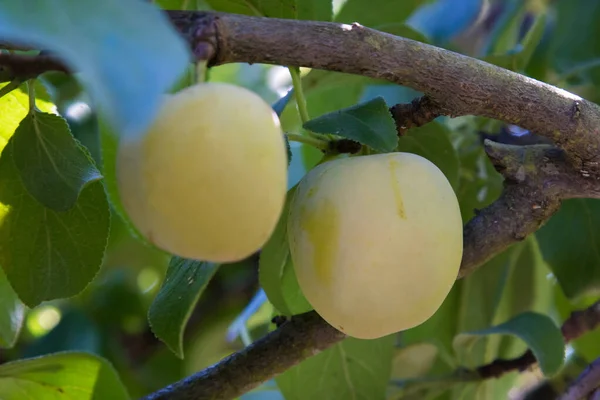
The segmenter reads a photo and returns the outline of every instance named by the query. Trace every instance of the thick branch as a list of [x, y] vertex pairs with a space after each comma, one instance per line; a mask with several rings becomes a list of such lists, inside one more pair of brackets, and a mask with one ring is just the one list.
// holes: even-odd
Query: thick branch
[[[407, 86], [424, 93], [439, 106], [442, 113], [449, 116], [476, 115], [493, 118], [517, 125], [553, 140], [579, 162], [597, 162], [600, 154], [600, 107], [577, 96], [547, 84], [469, 57], [419, 42], [377, 31], [356, 24], [350, 25], [322, 22], [287, 20], [218, 13], [169, 11], [170, 18], [191, 43], [203, 42], [209, 31], [203, 27], [209, 27], [216, 32], [216, 50], [209, 65], [243, 62], [301, 66], [362, 75]], [[203, 49], [201, 57], [207, 53]]]
[[[564, 340], [568, 343], [580, 337], [586, 333], [593, 330], [600, 325], [600, 300], [586, 309], [579, 311], [573, 312], [563, 324], [561, 329]], [[527, 369], [537, 362], [537, 361], [530, 349], [521, 356], [517, 358], [508, 360], [498, 359], [489, 364], [477, 368], [476, 371], [481, 379], [497, 378], [507, 373], [515, 370], [522, 371]]]

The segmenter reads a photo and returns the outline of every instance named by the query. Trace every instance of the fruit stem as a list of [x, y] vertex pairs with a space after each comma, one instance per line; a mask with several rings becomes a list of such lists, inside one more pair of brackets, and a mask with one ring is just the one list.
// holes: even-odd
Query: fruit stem
[[288, 67], [292, 80], [293, 87], [300, 118], [303, 124], [310, 120], [307, 108], [306, 100], [303, 92], [301, 79], [298, 67]]
[[328, 141], [318, 138], [306, 136], [298, 134], [291, 133], [287, 133], [286, 135], [289, 141], [293, 141], [305, 144], [312, 146], [321, 150], [326, 150], [330, 147]]
[[196, 78], [195, 76], [196, 83], [204, 83], [207, 79], [207, 61], [199, 61], [196, 64], [195, 72], [196, 74]]

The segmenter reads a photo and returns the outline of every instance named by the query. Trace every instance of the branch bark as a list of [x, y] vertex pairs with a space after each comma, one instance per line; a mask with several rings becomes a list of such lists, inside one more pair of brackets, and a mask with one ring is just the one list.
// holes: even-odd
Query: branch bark
[[[558, 210], [563, 199], [578, 197], [600, 197], [600, 107], [566, 91], [463, 55], [407, 39], [380, 32], [358, 25], [262, 18], [223, 13], [167, 11], [167, 15], [188, 43], [198, 59], [207, 60], [209, 66], [239, 62], [297, 66], [356, 74], [407, 86], [424, 93], [426, 97], [411, 107], [398, 107], [396, 118], [400, 134], [407, 122], [424, 123], [438, 115], [456, 116], [477, 115], [496, 119], [522, 127], [552, 140], [558, 147], [544, 145], [523, 147], [502, 145], [486, 141], [485, 148], [495, 166], [505, 177], [505, 190], [498, 200], [482, 211], [464, 227], [464, 252], [459, 279], [466, 276], [495, 255], [535, 231]], [[232, 399], [345, 338], [312, 312], [294, 318], [241, 352], [234, 354], [215, 365], [145, 398], [147, 399]], [[15, 59], [13, 55], [0, 57], [0, 66], [10, 70], [14, 77], [27, 77], [45, 70], [69, 70], [55, 60], [41, 59], [34, 69], [35, 59]], [[431, 113], [416, 110], [425, 103]], [[407, 117], [406, 110], [417, 112]]]

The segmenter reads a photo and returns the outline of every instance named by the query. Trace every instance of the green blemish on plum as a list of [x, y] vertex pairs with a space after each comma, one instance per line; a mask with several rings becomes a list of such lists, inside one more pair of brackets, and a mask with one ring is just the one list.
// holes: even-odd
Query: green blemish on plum
[[333, 202], [328, 199], [323, 199], [317, 203], [313, 209], [309, 210], [305, 208], [302, 209], [301, 227], [306, 233], [313, 249], [313, 263], [316, 274], [319, 280], [323, 283], [328, 284], [331, 280], [332, 270], [335, 260], [335, 251], [340, 238], [340, 220], [339, 213]]
[[400, 186], [398, 180], [397, 173], [397, 169], [400, 165], [396, 160], [390, 159], [388, 163], [390, 174], [390, 180], [394, 195], [396, 206], [397, 213], [400, 218], [406, 219], [406, 215]]

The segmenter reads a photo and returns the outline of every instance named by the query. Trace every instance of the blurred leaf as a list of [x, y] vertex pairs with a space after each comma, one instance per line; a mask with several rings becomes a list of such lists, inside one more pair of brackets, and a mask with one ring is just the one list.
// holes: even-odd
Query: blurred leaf
[[[497, 324], [526, 311], [531, 311], [546, 314], [551, 312], [553, 285], [548, 278], [549, 271], [542, 258], [535, 236], [531, 235], [521, 244], [517, 245], [513, 251], [509, 274], [499, 306], [492, 323]], [[526, 350], [526, 346], [519, 340], [510, 336], [501, 336], [492, 346], [488, 345], [488, 351], [493, 357], [506, 359], [518, 357]]]
[[502, 190], [503, 178], [494, 168], [479, 142], [477, 137], [469, 143], [464, 144], [459, 148], [460, 171], [460, 182], [457, 194], [459, 201], [462, 216], [465, 223], [475, 216], [475, 211], [484, 208], [498, 198]]
[[304, 125], [305, 128], [314, 132], [327, 134], [330, 133], [354, 140], [369, 146], [378, 151], [387, 152], [394, 150], [398, 143], [398, 139], [395, 124], [384, 98], [378, 97], [378, 98], [324, 115], [308, 121]]
[[272, 106], [273, 109], [277, 115], [277, 116], [281, 116], [282, 113], [285, 108], [289, 102], [294, 96], [294, 92], [291, 88], [286, 94], [285, 96], [279, 98]]
[[301, 20], [324, 21], [331, 21], [332, 17], [332, 0], [296, 0], [296, 11], [297, 13], [296, 18]]
[[435, 345], [428, 343], [418, 343], [405, 347], [396, 350], [392, 363], [392, 377], [395, 379], [400, 379], [415, 378], [426, 375], [432, 367], [438, 354], [439, 350]]
[[407, 23], [415, 29], [430, 38], [435, 42], [445, 43], [457, 35], [470, 27], [476, 21], [481, 9], [483, 0], [438, 0], [433, 2], [427, 2], [409, 16]]
[[0, 244], [0, 263], [13, 287], [23, 302], [31, 308], [45, 300], [70, 297], [80, 293], [96, 275], [102, 262], [108, 238], [110, 213], [102, 182], [97, 181], [87, 185], [81, 193], [75, 207], [66, 212], [57, 212], [44, 207], [28, 194], [13, 163], [12, 140], [2, 152], [0, 159]]
[[513, 335], [523, 340], [532, 351], [536, 358], [544, 375], [551, 376], [558, 372], [562, 366], [565, 353], [565, 344], [560, 330], [548, 316], [537, 313], [531, 312], [525, 312], [501, 324], [483, 330], [462, 333], [455, 338], [455, 345], [458, 347], [465, 347], [480, 339], [483, 336], [499, 334], [504, 335]]
[[21, 302], [9, 283], [3, 270], [0, 268], [0, 348], [12, 348], [15, 344], [18, 338], [24, 321], [26, 309], [25, 305]]
[[32, 343], [26, 348], [22, 357], [27, 358], [40, 356], [48, 354], [66, 351], [76, 351], [99, 354], [101, 349], [101, 340], [100, 333], [94, 321], [82, 311], [76, 309], [72, 309], [67, 311], [62, 315], [59, 323], [48, 333]]
[[[460, 301], [456, 312], [457, 324], [457, 334], [485, 329], [492, 325], [499, 307], [508, 279], [510, 270], [518, 255], [520, 244], [518, 244], [497, 255], [470, 275], [456, 283], [460, 288]], [[458, 346], [455, 338], [453, 345], [460, 364], [472, 368], [492, 361], [494, 354], [487, 353], [491, 343], [489, 336], [480, 340], [467, 343], [469, 347], [462, 348]]]
[[296, 0], [207, 0], [207, 2], [213, 10], [230, 13], [242, 14], [256, 16], [261, 16], [273, 18], [283, 18], [294, 19], [296, 16]]
[[349, 24], [357, 22], [365, 26], [372, 27], [389, 23], [401, 23], [416, 9], [426, 1], [422, 0], [404, 0], [400, 2], [392, 2], [388, 0], [347, 0], [335, 17], [335, 22], [345, 23]]
[[564, 201], [560, 209], [536, 234], [544, 258], [552, 270], [567, 297], [574, 299], [587, 293], [597, 293], [600, 288], [600, 255], [597, 250], [600, 246], [600, 232], [596, 230], [600, 223], [600, 200], [592, 199], [573, 199]]
[[[600, 2], [584, 0], [557, 0], [555, 13], [557, 17], [555, 30], [552, 35], [551, 53], [552, 57], [548, 60], [559, 73], [563, 73], [581, 66], [596, 58], [600, 57], [600, 43], [596, 38], [600, 36], [600, 26], [597, 22], [600, 18]], [[580, 77], [591, 79], [596, 85], [600, 84], [600, 68], [580, 69]]]
[[269, 300], [280, 313], [290, 316], [312, 310], [312, 306], [308, 302], [302, 293], [296, 278], [290, 253], [287, 232], [287, 223], [290, 204], [293, 198], [296, 188], [294, 187], [288, 192], [285, 205], [277, 225], [273, 233], [261, 250], [259, 262], [259, 281]]
[[433, 121], [423, 126], [410, 129], [407, 134], [399, 138], [398, 143], [397, 151], [417, 154], [427, 159], [436, 165], [444, 174], [454, 189], [458, 192], [459, 176], [459, 161], [457, 153], [450, 140], [450, 133], [447, 127], [435, 121]]
[[183, 336], [187, 322], [201, 295], [220, 265], [213, 263], [189, 260], [178, 257], [172, 257], [164, 282], [150, 308], [148, 316], [152, 331], [162, 341], [180, 358], [184, 358], [183, 345]]
[[362, 340], [349, 338], [291, 368], [276, 378], [277, 383], [286, 400], [323, 399], [347, 399], [384, 400], [391, 370], [394, 336], [390, 335], [379, 339], [369, 340]]
[[[527, 67], [543, 36], [546, 25], [546, 14], [541, 14], [536, 17], [533, 25], [521, 42], [517, 44], [512, 48], [501, 54], [494, 54], [484, 57], [483, 60], [506, 69], [522, 73]], [[518, 26], [514, 28], [518, 30]]]
[[[54, 52], [73, 69], [80, 72], [79, 78], [109, 122], [121, 134], [135, 134], [144, 130], [150, 123], [157, 110], [162, 95], [184, 71], [191, 58], [189, 47], [160, 10], [150, 3], [137, 1], [107, 0], [100, 3], [94, 0], [85, 0], [74, 2], [67, 0], [56, 0], [49, 2], [39, 1], [35, 3], [35, 13], [31, 12], [32, 5], [28, 2], [0, 2], [0, 36], [5, 41], [28, 44]], [[126, 60], [126, 68], [120, 63], [114, 63], [115, 59]], [[119, 39], [127, 36], [127, 40]], [[160, 53], [155, 50], [161, 48]]]
[[104, 186], [108, 200], [113, 209], [123, 221], [128, 229], [131, 235], [148, 247], [155, 248], [137, 229], [130, 219], [124, 208], [119, 194], [116, 171], [116, 160], [117, 156], [119, 139], [117, 133], [102, 119], [98, 119], [99, 127], [100, 143], [102, 155], [102, 162], [101, 171], [103, 176]]
[[23, 184], [31, 195], [38, 201], [47, 207], [57, 211], [67, 211], [75, 205], [81, 192], [85, 186], [102, 178], [86, 150], [74, 139], [66, 122], [62, 117], [33, 110], [23, 119], [13, 135], [13, 158], [16, 167], [19, 171]]
[[125, 400], [130, 398], [114, 369], [109, 362], [100, 357], [84, 353], [69, 352], [67, 353], [59, 353], [32, 359], [24, 359], [0, 365], [0, 398], [7, 400], [28, 399], [84, 400], [106, 399], [117, 400]]

